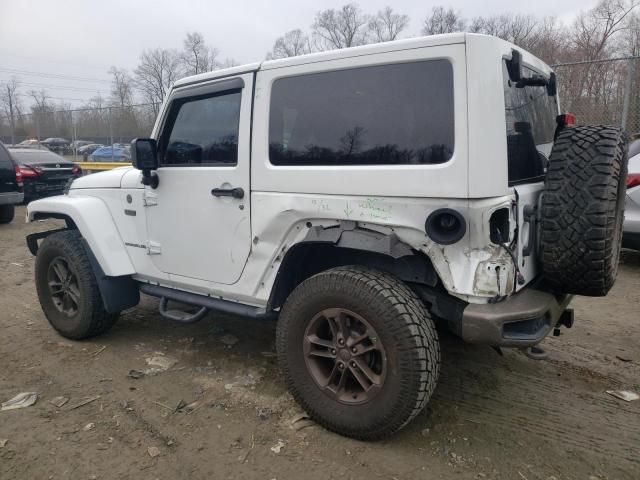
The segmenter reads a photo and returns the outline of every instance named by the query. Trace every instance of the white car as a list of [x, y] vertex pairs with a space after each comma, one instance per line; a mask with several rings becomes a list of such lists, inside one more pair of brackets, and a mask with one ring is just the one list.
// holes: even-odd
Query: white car
[[624, 228], [622, 244], [625, 248], [640, 250], [640, 140], [635, 140], [629, 146], [629, 155], [628, 172], [626, 184], [627, 188], [626, 197]]
[[[132, 165], [74, 180], [66, 195], [33, 202], [28, 205], [28, 221], [51, 217], [66, 220], [67, 229], [30, 235], [26, 241], [36, 257], [36, 286], [42, 308], [51, 325], [66, 338], [80, 339], [108, 331], [122, 310], [137, 305], [140, 292], [160, 298], [159, 314], [179, 322], [199, 321], [211, 310], [277, 321], [277, 350], [282, 373], [294, 397], [313, 419], [331, 430], [359, 439], [382, 438], [402, 428], [424, 408], [435, 387], [441, 363], [436, 320], [468, 342], [499, 347], [532, 348], [560, 326], [570, 327], [574, 317], [567, 307], [573, 294], [605, 295], [615, 281], [624, 203], [625, 136], [615, 127], [572, 127], [572, 116], [559, 114], [555, 75], [548, 65], [512, 44], [483, 35], [452, 34], [409, 39], [234, 67], [178, 80], [169, 92], [150, 138], [132, 141]], [[197, 307], [195, 314], [168, 307], [173, 301]]]

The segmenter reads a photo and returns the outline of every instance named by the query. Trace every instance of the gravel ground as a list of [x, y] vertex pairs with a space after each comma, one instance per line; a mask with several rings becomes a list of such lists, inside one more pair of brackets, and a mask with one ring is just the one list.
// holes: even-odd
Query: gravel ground
[[[330, 479], [511, 479], [522, 480], [640, 479], [640, 401], [624, 402], [604, 393], [612, 389], [640, 390], [640, 253], [624, 252], [617, 284], [607, 298], [576, 298], [576, 325], [543, 343], [550, 357], [537, 362], [512, 349], [500, 356], [490, 348], [467, 345], [442, 332], [443, 366], [440, 383], [429, 405], [405, 430], [385, 441], [373, 443], [358, 442], [329, 433], [306, 419], [286, 391], [274, 360], [274, 324], [212, 314], [198, 324], [187, 326], [170, 323], [158, 316], [156, 299], [144, 298], [139, 307], [126, 312], [110, 333], [90, 341], [71, 342], [54, 333], [40, 310], [33, 282], [34, 261], [23, 242], [27, 233], [57, 227], [56, 221], [23, 224], [24, 208], [20, 206], [13, 224], [0, 226], [0, 402], [22, 392], [38, 392], [38, 402], [29, 408], [0, 412], [0, 479], [8, 479]], [[138, 378], [127, 376], [131, 370], [145, 371], [151, 357], [162, 357], [171, 368]], [[60, 407], [50, 402], [60, 396], [70, 399]]]

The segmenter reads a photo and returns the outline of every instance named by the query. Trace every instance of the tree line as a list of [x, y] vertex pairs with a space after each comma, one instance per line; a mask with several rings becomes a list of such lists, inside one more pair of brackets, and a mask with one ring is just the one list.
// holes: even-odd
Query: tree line
[[[461, 12], [442, 6], [433, 6], [422, 20], [419, 35], [431, 35], [458, 32], [482, 33], [499, 37], [523, 47], [549, 64], [596, 60], [640, 54], [640, 15], [637, 10], [640, 0], [601, 0], [594, 8], [579, 13], [572, 22], [565, 23], [554, 17], [507, 13], [469, 18]], [[237, 65], [232, 58], [222, 59], [219, 50], [207, 42], [201, 32], [186, 33], [181, 48], [148, 48], [140, 54], [137, 66], [131, 71], [113, 66], [108, 72], [111, 78], [111, 86], [107, 99], [98, 94], [83, 105], [84, 112], [78, 112], [81, 121], [90, 124], [105, 124], [105, 107], [116, 109], [117, 124], [124, 132], [148, 127], [172, 84], [179, 78]], [[265, 59], [277, 59], [311, 53], [388, 41], [415, 36], [419, 32], [409, 32], [410, 17], [388, 6], [377, 12], [366, 12], [356, 3], [348, 3], [339, 8], [324, 9], [316, 13], [307, 29], [297, 28], [286, 32], [276, 39]], [[622, 95], [625, 66], [604, 64], [565, 66], [559, 71], [562, 97], [572, 102], [576, 100], [598, 108], [617, 109]], [[9, 122], [14, 132], [25, 110], [22, 99], [30, 98], [30, 113], [54, 123], [67, 123], [64, 117], [53, 113], [71, 108], [65, 101], [56, 104], [45, 89], [23, 92], [20, 80], [14, 77], [0, 85], [0, 107], [5, 116], [0, 118], [0, 124]], [[134, 106], [137, 102], [151, 105], [146, 119], [136, 119]], [[112, 129], [114, 113], [110, 110], [109, 122]], [[640, 104], [640, 99], [634, 94], [635, 103]]]

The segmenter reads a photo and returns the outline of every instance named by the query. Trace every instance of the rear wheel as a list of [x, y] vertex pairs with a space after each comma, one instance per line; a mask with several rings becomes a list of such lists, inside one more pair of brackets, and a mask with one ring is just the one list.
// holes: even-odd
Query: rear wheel
[[106, 312], [98, 286], [87, 253], [77, 230], [70, 230], [50, 235], [43, 240], [36, 257], [36, 288], [43, 311], [50, 324], [62, 335], [67, 338], [77, 340], [91, 337], [105, 332], [110, 329], [117, 320], [119, 315]]
[[326, 271], [308, 279], [298, 286], [286, 301], [278, 321], [277, 344], [279, 363], [289, 389], [294, 397], [314, 420], [328, 429], [349, 437], [372, 440], [388, 436], [403, 427], [424, 408], [434, 389], [438, 378], [440, 359], [439, 341], [432, 321], [423, 304], [405, 284], [389, 274], [360, 267], [341, 267]]
[[15, 209], [14, 205], [0, 205], [0, 224], [5, 224], [9, 223], [14, 219], [15, 213]]

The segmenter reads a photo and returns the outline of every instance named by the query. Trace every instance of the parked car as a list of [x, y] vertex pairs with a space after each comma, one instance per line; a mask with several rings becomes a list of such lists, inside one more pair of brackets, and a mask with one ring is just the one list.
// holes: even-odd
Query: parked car
[[[108, 331], [122, 311], [138, 304], [141, 292], [158, 297], [160, 315], [183, 324], [197, 321], [213, 310], [277, 322], [275, 343], [284, 383], [311, 418], [332, 431], [360, 439], [377, 439], [397, 432], [424, 409], [436, 386], [441, 359], [436, 320], [467, 343], [523, 349], [530, 357], [542, 354], [533, 348], [554, 330], [573, 325], [572, 295], [604, 296], [614, 284], [619, 259], [626, 169], [626, 138], [620, 127], [575, 126], [571, 115], [560, 114], [555, 73], [546, 63], [511, 43], [485, 35], [451, 34], [401, 40], [240, 66], [177, 80], [168, 92], [151, 137], [132, 142], [132, 165], [76, 179], [65, 196], [30, 203], [27, 221], [50, 217], [66, 219], [67, 229], [28, 235], [27, 246], [35, 256], [35, 283], [41, 307], [50, 324], [65, 337], [78, 340]], [[194, 312], [169, 306], [169, 301], [195, 306]]]
[[129, 149], [120, 147], [102, 147], [93, 151], [88, 157], [88, 161], [99, 162], [129, 162], [131, 158]]
[[93, 143], [95, 144], [91, 144], [83, 146], [79, 148], [77, 153], [83, 156], [84, 161], [88, 161], [88, 156], [98, 149], [104, 147], [104, 145], [102, 144], [97, 144]]
[[71, 141], [70, 148], [72, 151], [79, 151], [80, 148], [87, 145], [94, 144], [94, 142], [85, 140], [76, 140], [72, 142]]
[[12, 148], [8, 150], [18, 167], [24, 183], [24, 201], [26, 202], [43, 197], [62, 194], [68, 181], [82, 175], [80, 167], [51, 151], [20, 148]]
[[626, 194], [625, 217], [624, 221], [622, 245], [626, 248], [640, 250], [640, 139], [632, 142], [629, 146], [629, 155], [628, 174], [626, 182], [627, 189]]
[[0, 224], [10, 223], [13, 219], [15, 214], [15, 205], [23, 202], [23, 185], [21, 172], [18, 167], [14, 162], [6, 147], [0, 141]]
[[40, 144], [43, 145], [53, 152], [63, 155], [71, 152], [70, 146], [70, 142], [63, 138], [51, 137], [41, 141]]
[[20, 146], [27, 146], [38, 145], [40, 144], [39, 140], [35, 139], [28, 139], [23, 141], [18, 144]]

